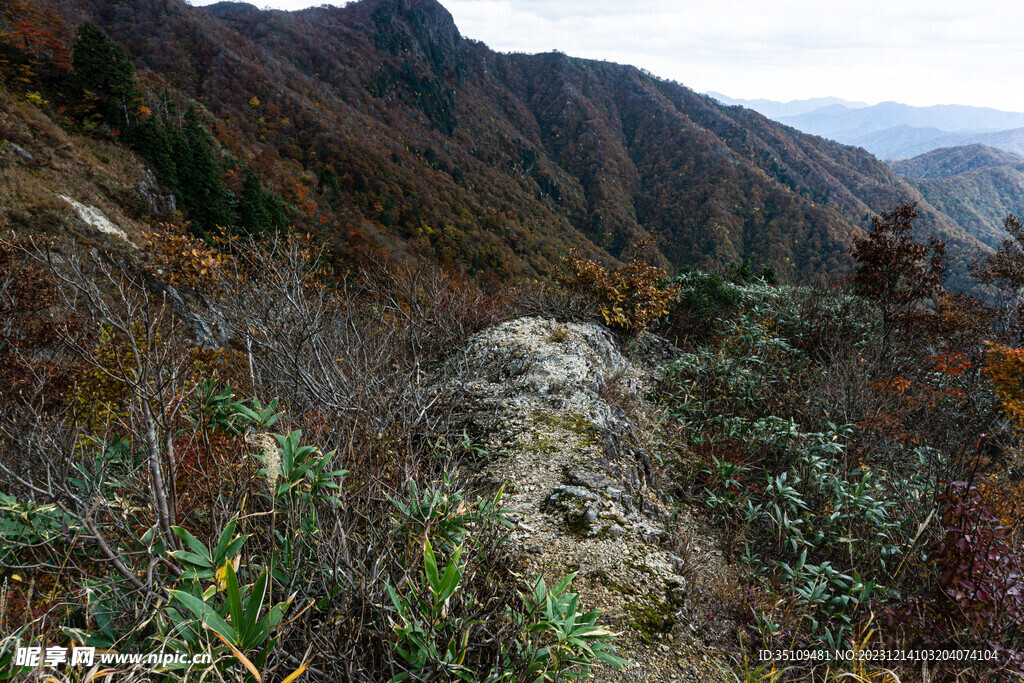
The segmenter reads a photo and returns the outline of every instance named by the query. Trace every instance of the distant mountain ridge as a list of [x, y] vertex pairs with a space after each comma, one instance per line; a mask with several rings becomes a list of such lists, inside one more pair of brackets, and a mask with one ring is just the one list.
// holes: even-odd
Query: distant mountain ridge
[[1024, 155], [1024, 127], [984, 133], [951, 133], [932, 128], [926, 129], [916, 129], [905, 127], [898, 127], [865, 135], [850, 143], [863, 147], [880, 158], [887, 159], [905, 159], [917, 156], [936, 149], [965, 146], [979, 144], [999, 149], [1010, 153]]
[[926, 107], [917, 107], [894, 102], [883, 102], [872, 106], [854, 109], [830, 107], [826, 110], [819, 109], [795, 116], [784, 117], [779, 121], [805, 132], [844, 141], [880, 131], [900, 126], [915, 128], [934, 128], [949, 132], [978, 133], [1024, 127], [1024, 113], [1007, 112], [989, 108], [960, 105], [937, 105]]
[[[958, 105], [939, 105], [928, 107], [914, 107], [893, 102], [884, 102], [870, 107], [855, 109], [843, 109], [832, 107], [790, 117], [781, 117], [779, 121], [808, 133], [863, 147], [880, 158], [887, 159], [909, 158], [938, 148], [980, 143], [1013, 152], [1024, 151], [1024, 113], [1005, 112], [993, 109]], [[1010, 134], [1009, 129], [1021, 129], [1018, 134]]]
[[793, 116], [832, 106], [839, 106], [851, 109], [870, 106], [863, 102], [855, 102], [836, 97], [822, 97], [780, 102], [762, 98], [750, 100], [731, 98], [723, 94], [715, 92], [705, 93], [726, 105], [735, 106], [742, 106], [756, 111], [769, 118], [776, 120], [781, 117]]
[[947, 178], [983, 168], [998, 167], [1009, 167], [1024, 171], [1024, 156], [1015, 154], [981, 144], [970, 145], [934, 150], [911, 159], [890, 161], [889, 166], [903, 177], [921, 179]]
[[828, 97], [782, 103], [769, 100], [738, 100], [716, 93], [708, 93], [723, 103], [751, 108], [774, 120], [804, 132], [863, 148], [882, 159], [907, 159], [935, 149], [980, 143], [1014, 153], [1024, 154], [1024, 113], [1002, 111], [992, 108], [961, 105], [939, 105], [919, 107], [893, 102], [884, 102], [874, 105]]

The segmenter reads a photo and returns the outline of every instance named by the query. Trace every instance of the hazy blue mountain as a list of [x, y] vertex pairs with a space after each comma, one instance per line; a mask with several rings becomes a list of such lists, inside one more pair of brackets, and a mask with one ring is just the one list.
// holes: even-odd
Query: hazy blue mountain
[[915, 128], [934, 128], [947, 132], [977, 133], [988, 132], [1024, 127], [1024, 113], [1008, 112], [994, 109], [961, 105], [938, 105], [927, 107], [917, 107], [894, 102], [885, 102], [872, 106], [845, 110], [833, 106], [804, 113], [796, 116], [782, 117], [779, 121], [805, 132], [831, 138], [841, 142], [850, 142], [868, 134], [900, 126], [907, 126]]
[[862, 147], [882, 159], [903, 159], [913, 157], [938, 148], [959, 145], [959, 134], [955, 134], [933, 127], [916, 127], [905, 125], [900, 125], [852, 138], [850, 144]]
[[735, 106], [742, 106], [755, 111], [769, 118], [776, 119], [784, 117], [797, 115], [831, 106], [839, 106], [845, 110], [869, 106], [865, 103], [846, 100], [836, 97], [822, 97], [780, 102], [761, 98], [761, 99], [748, 100], [732, 98], [717, 92], [705, 93], [726, 105]]
[[1024, 127], [985, 133], [959, 133], [947, 132], [933, 128], [928, 129], [901, 126], [875, 132], [850, 140], [849, 144], [862, 147], [881, 159], [907, 159], [921, 155], [933, 150], [945, 148], [981, 144], [1015, 154], [1024, 155]]
[[861, 147], [882, 159], [903, 159], [913, 157], [935, 149], [980, 143], [1015, 153], [1024, 153], [1024, 129], [1024, 113], [1002, 111], [997, 109], [962, 105], [941, 105], [917, 107], [890, 101], [872, 105], [830, 97], [815, 98], [782, 103], [766, 99], [742, 100], [711, 92], [710, 96], [725, 104], [743, 106], [806, 133]]

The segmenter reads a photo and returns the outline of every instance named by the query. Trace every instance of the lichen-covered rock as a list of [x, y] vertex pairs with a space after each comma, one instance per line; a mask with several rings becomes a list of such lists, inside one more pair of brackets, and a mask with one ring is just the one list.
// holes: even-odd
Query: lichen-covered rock
[[648, 435], [634, 421], [649, 423], [644, 395], [657, 379], [656, 369], [675, 347], [652, 337], [643, 346], [654, 350], [645, 362], [635, 363], [625, 356], [610, 331], [596, 324], [561, 323], [539, 318], [518, 318], [476, 334], [452, 361], [459, 367], [458, 391], [472, 432], [485, 443], [489, 456], [478, 475], [483, 487], [505, 486], [504, 506], [516, 511], [513, 539], [523, 551], [523, 576], [543, 575], [549, 580], [577, 571], [576, 587], [589, 607], [597, 607], [621, 634], [622, 652], [638, 664], [624, 672], [600, 671], [597, 680], [632, 681], [719, 680], [714, 656], [702, 647], [681, 619], [687, 588], [682, 559], [660, 546], [669, 535], [664, 522], [670, 517], [652, 473]]

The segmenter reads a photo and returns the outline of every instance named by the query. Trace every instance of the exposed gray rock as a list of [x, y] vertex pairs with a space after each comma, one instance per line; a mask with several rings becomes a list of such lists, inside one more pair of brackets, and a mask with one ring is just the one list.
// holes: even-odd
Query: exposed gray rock
[[669, 602], [674, 606], [682, 606], [685, 602], [688, 592], [688, 583], [685, 578], [679, 576], [666, 580], [667, 592], [666, 596]]
[[59, 194], [55, 195], [71, 206], [76, 212], [81, 220], [90, 227], [102, 233], [116, 237], [120, 240], [131, 243], [125, 231], [116, 225], [98, 208], [81, 203], [65, 195]]
[[574, 499], [578, 501], [595, 502], [598, 500], [596, 495], [584, 488], [577, 486], [556, 486], [547, 499], [547, 505], [563, 505]]
[[145, 175], [139, 183], [139, 192], [147, 203], [149, 215], [154, 216], [161, 216], [173, 214], [176, 210], [176, 200], [174, 195], [163, 190], [152, 170], [147, 170]]
[[150, 291], [166, 300], [179, 316], [183, 319], [190, 329], [196, 344], [204, 348], [221, 348], [227, 346], [232, 336], [232, 331], [217, 309], [208, 302], [203, 301], [201, 305], [188, 305], [177, 289], [163, 280], [156, 277], [147, 277], [146, 284]]
[[606, 489], [613, 486], [614, 481], [607, 476], [602, 472], [589, 470], [582, 467], [576, 467], [569, 472], [568, 477], [569, 483], [578, 486], [596, 491]]
[[[659, 379], [654, 358], [672, 355], [671, 345], [651, 339], [644, 343], [645, 359], [629, 360], [610, 331], [596, 324], [561, 323], [532, 316], [507, 322], [476, 334], [453, 360], [459, 375], [452, 400], [465, 409], [469, 428], [491, 455], [477, 475], [479, 484], [487, 488], [505, 487], [504, 506], [517, 511], [518, 520], [511, 539], [524, 551], [524, 576], [543, 575], [549, 582], [578, 571], [574, 586], [586, 606], [603, 610], [605, 622], [621, 633], [620, 641], [635, 666], [617, 674], [603, 668], [596, 677], [600, 681], [668, 683], [670, 671], [693, 670], [701, 681], [718, 680], [704, 648], [675, 616], [688, 591], [681, 561], [662, 547], [670, 517], [652, 470], [650, 437], [640, 425], [655, 424], [644, 395]], [[615, 381], [617, 394], [639, 408], [629, 413], [602, 398], [609, 383]], [[658, 625], [658, 632], [637, 631], [645, 622]]]
[[34, 161], [33, 155], [26, 150], [21, 146], [14, 143], [8, 143], [9, 149], [16, 154], [20, 156], [28, 161]]

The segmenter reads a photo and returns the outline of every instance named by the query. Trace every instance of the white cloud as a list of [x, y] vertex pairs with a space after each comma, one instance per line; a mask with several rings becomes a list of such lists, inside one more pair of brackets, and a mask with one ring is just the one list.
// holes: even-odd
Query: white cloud
[[[862, 0], [856, 3], [827, 0], [633, 0], [441, 0], [454, 17], [462, 34], [502, 51], [539, 52], [557, 49], [571, 55], [634, 64], [700, 91], [712, 90], [743, 98], [763, 97], [779, 100], [829, 95], [870, 102], [893, 100], [919, 105], [958, 103], [1024, 111], [1024, 89], [1016, 88], [1018, 65], [1024, 62], [1024, 45], [1010, 28], [1024, 25], [1024, 4], [987, 0], [931, 0]], [[289, 10], [319, 4], [301, 0], [260, 0]]]

